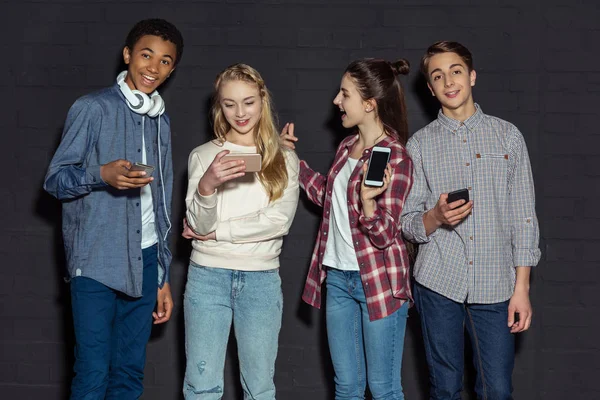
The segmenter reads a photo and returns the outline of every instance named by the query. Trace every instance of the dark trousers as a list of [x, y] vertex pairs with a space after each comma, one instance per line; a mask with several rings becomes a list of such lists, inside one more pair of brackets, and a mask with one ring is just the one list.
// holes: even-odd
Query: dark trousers
[[72, 310], [76, 343], [75, 354], [74, 377], [71, 388], [71, 400], [117, 399], [121, 400], [138, 399], [143, 393], [143, 378], [146, 353], [146, 345], [150, 336], [152, 324], [152, 314], [157, 298], [157, 246], [155, 245], [143, 250], [144, 269], [143, 274], [143, 293], [141, 298], [132, 298], [110, 288], [92, 279], [84, 277], [75, 277], [71, 281]]
[[477, 373], [475, 389], [479, 400], [512, 400], [512, 374], [514, 363], [514, 337], [507, 325], [508, 317], [508, 301], [491, 304], [464, 304], [453, 301], [416, 283], [414, 293], [415, 302], [420, 315], [431, 385], [430, 400], [461, 400], [464, 360], [465, 327], [469, 335], [473, 346], [473, 362]]

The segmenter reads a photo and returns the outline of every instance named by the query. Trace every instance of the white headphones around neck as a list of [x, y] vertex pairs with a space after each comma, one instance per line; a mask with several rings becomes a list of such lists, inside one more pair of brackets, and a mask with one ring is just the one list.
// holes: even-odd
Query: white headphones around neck
[[126, 102], [130, 109], [138, 114], [147, 115], [153, 118], [163, 114], [165, 111], [165, 104], [162, 98], [156, 90], [148, 96], [147, 94], [137, 90], [131, 90], [125, 81], [125, 77], [127, 76], [127, 71], [122, 71], [117, 77], [117, 83], [121, 91], [126, 98]]

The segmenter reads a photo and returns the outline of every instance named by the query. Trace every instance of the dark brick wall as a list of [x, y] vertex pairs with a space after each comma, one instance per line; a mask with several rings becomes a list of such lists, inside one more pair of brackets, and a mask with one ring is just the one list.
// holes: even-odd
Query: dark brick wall
[[[532, 157], [542, 235], [543, 259], [534, 273], [531, 294], [535, 312], [532, 329], [519, 337], [514, 380], [516, 399], [600, 399], [600, 388], [595, 381], [600, 372], [599, 324], [600, 242], [598, 200], [600, 193], [600, 138], [596, 125], [600, 95], [600, 61], [597, 44], [600, 40], [600, 8], [595, 0], [502, 1], [486, 0], [327, 1], [311, 0], [152, 1], [68, 0], [56, 1], [0, 0], [0, 53], [4, 56], [0, 68], [0, 143], [4, 153], [0, 163], [5, 178], [0, 188], [0, 255], [4, 259], [0, 287], [0, 397], [8, 399], [64, 399], [68, 391], [72, 359], [72, 339], [68, 287], [62, 280], [63, 258], [60, 237], [60, 204], [41, 190], [44, 172], [58, 143], [67, 109], [78, 96], [112, 83], [120, 67], [121, 46], [128, 29], [139, 19], [158, 16], [171, 20], [182, 30], [186, 41], [184, 60], [163, 92], [172, 121], [175, 172], [174, 221], [182, 221], [187, 157], [192, 148], [210, 138], [206, 112], [212, 81], [220, 69], [240, 60], [259, 69], [272, 90], [282, 122], [294, 120], [301, 141], [297, 152], [317, 169], [325, 172], [339, 138], [339, 122], [331, 102], [346, 64], [358, 57], [408, 58], [414, 67], [406, 82], [411, 132], [432, 120], [437, 110], [417, 72], [418, 61], [427, 44], [440, 39], [460, 40], [473, 51], [478, 75], [475, 97], [486, 112], [514, 122], [525, 136]], [[282, 255], [285, 309], [276, 376], [279, 399], [331, 399], [332, 372], [324, 336], [323, 314], [301, 304], [300, 295], [320, 215], [303, 200]], [[183, 321], [181, 307], [189, 244], [175, 235], [172, 239], [175, 255], [172, 280], [177, 310], [167, 327], [155, 329], [148, 351], [145, 399], [175, 399], [180, 396], [183, 373]], [[405, 393], [409, 399], [426, 399], [427, 379], [417, 314], [413, 311], [409, 320], [403, 370]], [[225, 399], [236, 399], [239, 385], [232, 346], [227, 366]]]

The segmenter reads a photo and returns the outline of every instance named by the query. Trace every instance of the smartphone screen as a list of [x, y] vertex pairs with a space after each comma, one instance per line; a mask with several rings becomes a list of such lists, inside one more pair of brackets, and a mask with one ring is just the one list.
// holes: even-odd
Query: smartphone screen
[[366, 181], [381, 182], [379, 186], [383, 185], [384, 174], [388, 161], [390, 152], [373, 151], [370, 158], [369, 165], [367, 173]]

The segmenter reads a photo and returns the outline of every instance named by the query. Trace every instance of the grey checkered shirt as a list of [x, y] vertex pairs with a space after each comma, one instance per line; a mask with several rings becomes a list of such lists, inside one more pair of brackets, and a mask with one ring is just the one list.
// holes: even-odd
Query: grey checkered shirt
[[[475, 114], [462, 123], [446, 116], [440, 111], [437, 119], [413, 135], [406, 146], [414, 162], [414, 183], [404, 206], [401, 223], [405, 237], [420, 244], [414, 271], [416, 281], [428, 288], [454, 301], [485, 304], [501, 302], [510, 298], [514, 290], [517, 266], [535, 266], [540, 259], [538, 222], [535, 211], [534, 186], [527, 149], [522, 135], [514, 125], [501, 119], [484, 114], [477, 103]], [[424, 212], [434, 207], [440, 194], [467, 187], [474, 203], [472, 213], [455, 227], [443, 226], [427, 237], [423, 221]]]

